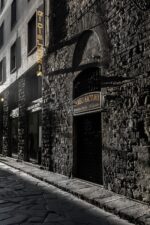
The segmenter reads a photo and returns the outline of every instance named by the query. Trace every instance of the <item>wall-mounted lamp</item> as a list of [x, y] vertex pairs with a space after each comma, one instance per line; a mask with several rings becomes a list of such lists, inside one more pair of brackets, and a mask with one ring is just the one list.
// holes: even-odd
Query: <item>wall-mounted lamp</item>
[[4, 98], [2, 96], [0, 99], [0, 102], [4, 102]]
[[44, 75], [43, 74], [42, 71], [37, 71], [36, 75], [39, 77]]

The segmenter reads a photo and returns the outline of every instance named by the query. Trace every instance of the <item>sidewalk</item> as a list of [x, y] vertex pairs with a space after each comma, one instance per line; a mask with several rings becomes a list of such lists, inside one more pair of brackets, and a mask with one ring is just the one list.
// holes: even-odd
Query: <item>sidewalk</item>
[[76, 196], [90, 203], [95, 205], [100, 208], [104, 209], [107, 211], [119, 216], [120, 218], [125, 219], [135, 224], [142, 225], [150, 225], [150, 208], [148, 205], [129, 199], [124, 196], [119, 195], [105, 189], [102, 186], [74, 178], [75, 179], [70, 179], [66, 176], [50, 172], [50, 171], [41, 170], [38, 166], [35, 166], [31, 164], [23, 162], [16, 162], [16, 160], [12, 158], [6, 157], [0, 157], [0, 161], [14, 168], [24, 172], [32, 176], [48, 183], [59, 188]]

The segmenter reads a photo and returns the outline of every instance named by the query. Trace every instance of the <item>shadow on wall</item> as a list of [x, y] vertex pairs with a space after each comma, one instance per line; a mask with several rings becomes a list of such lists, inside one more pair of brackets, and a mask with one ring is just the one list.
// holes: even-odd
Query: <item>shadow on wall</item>
[[66, 19], [68, 15], [67, 6], [67, 1], [65, 0], [58, 1], [54, 0], [53, 3], [53, 41], [55, 46], [57, 44], [66, 37], [67, 32], [66, 23]]

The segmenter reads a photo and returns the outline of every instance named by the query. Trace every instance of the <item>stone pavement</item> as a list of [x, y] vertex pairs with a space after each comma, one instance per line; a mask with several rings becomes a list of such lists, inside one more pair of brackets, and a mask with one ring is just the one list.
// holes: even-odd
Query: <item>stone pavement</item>
[[[101, 186], [77, 179], [70, 179], [65, 176], [42, 170], [38, 167], [36, 167], [31, 164], [23, 162], [17, 162], [13, 159], [8, 157], [0, 157], [0, 168], [6, 170], [14, 172], [14, 175], [10, 176], [6, 179], [6, 193], [5, 197], [5, 192], [1, 192], [3, 189], [3, 182], [0, 183], [0, 222], [4, 217], [4, 222], [7, 211], [11, 210], [12, 212], [16, 210], [19, 214], [17, 213], [18, 217], [13, 217], [16, 218], [22, 222], [10, 223], [0, 223], [0, 225], [5, 225], [13, 224], [17, 225], [22, 224], [26, 225], [29, 224], [60, 224], [68, 225], [79, 224], [96, 225], [115, 224], [113, 225], [129, 224], [129, 223], [121, 220], [109, 213], [109, 212], [118, 215], [122, 218], [139, 225], [150, 225], [150, 207], [147, 205], [127, 198], [106, 190]], [[107, 213], [93, 206], [95, 205], [107, 211]], [[85, 200], [84, 202], [74, 197], [73, 195]], [[50, 190], [48, 194], [43, 194], [43, 189], [46, 193], [50, 187]], [[31, 180], [34, 185], [25, 183]], [[17, 181], [23, 178], [22, 183]], [[1, 207], [4, 203], [7, 207]], [[13, 197], [12, 195], [11, 186], [13, 190]], [[87, 210], [85, 214], [83, 208]], [[4, 177], [0, 178], [5, 181]], [[18, 175], [22, 177], [18, 179]], [[87, 203], [85, 201], [93, 204], [93, 205]], [[13, 220], [9, 216], [8, 219]], [[60, 189], [67, 192], [62, 192]], [[13, 199], [10, 201], [10, 196]], [[13, 204], [16, 200], [16, 205]], [[10, 177], [16, 177], [15, 179]], [[22, 221], [28, 221], [25, 223]]]
[[71, 194], [63, 191], [55, 187], [37, 179], [20, 171], [2, 163], [0, 163], [0, 225], [43, 225], [108, 225], [133, 225], [124, 220], [119, 219], [118, 217], [104, 211], [75, 197]]

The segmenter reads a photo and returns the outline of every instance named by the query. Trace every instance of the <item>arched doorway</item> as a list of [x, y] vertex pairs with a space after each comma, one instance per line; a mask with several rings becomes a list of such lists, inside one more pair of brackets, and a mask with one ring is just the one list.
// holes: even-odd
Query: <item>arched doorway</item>
[[103, 184], [102, 158], [102, 154], [101, 125], [101, 97], [100, 72], [100, 68], [88, 68], [79, 74], [74, 81], [73, 95], [74, 101], [73, 100], [74, 120], [74, 176], [78, 177], [78, 178], [97, 183]]
[[110, 45], [106, 30], [102, 24], [98, 29], [90, 30], [85, 30], [79, 37], [75, 48], [72, 62], [72, 66], [74, 70], [78, 71], [82, 68], [87, 68], [80, 72], [75, 79], [73, 85], [73, 112], [74, 116], [73, 123], [73, 165], [73, 175], [77, 177], [82, 179], [100, 184], [103, 184], [102, 145], [101, 130], [102, 130], [101, 117], [102, 102], [101, 97], [101, 83], [100, 78], [101, 68], [105, 69], [108, 67], [110, 59]]

